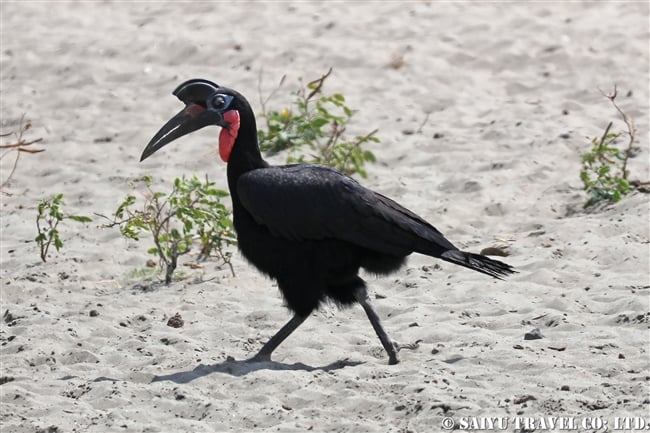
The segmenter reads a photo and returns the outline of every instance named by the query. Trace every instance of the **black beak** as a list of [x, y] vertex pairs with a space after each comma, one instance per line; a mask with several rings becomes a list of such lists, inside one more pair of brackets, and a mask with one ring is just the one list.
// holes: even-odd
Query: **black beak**
[[180, 112], [168, 121], [156, 134], [147, 145], [142, 154], [140, 161], [142, 161], [169, 143], [180, 137], [209, 125], [220, 125], [224, 123], [223, 115], [215, 111], [207, 109], [198, 104], [190, 103]]

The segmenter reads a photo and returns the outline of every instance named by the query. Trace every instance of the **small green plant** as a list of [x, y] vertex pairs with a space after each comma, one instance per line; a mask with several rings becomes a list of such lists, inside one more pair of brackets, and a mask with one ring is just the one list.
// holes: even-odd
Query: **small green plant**
[[[150, 232], [155, 246], [147, 250], [151, 254], [156, 255], [165, 267], [165, 283], [169, 284], [176, 269], [179, 256], [189, 253], [195, 244], [200, 245], [197, 260], [204, 260], [211, 256], [215, 256], [229, 267], [234, 276], [234, 270], [231, 263], [231, 252], [225, 250], [227, 246], [236, 244], [230, 212], [219, 200], [229, 194], [222, 190], [214, 188], [214, 184], [206, 178], [203, 182], [195, 176], [189, 179], [184, 177], [174, 179], [172, 192], [168, 193], [154, 191], [152, 177], [146, 175], [137, 182], [144, 185], [144, 202], [141, 208], [135, 208], [137, 199], [135, 195], [128, 195], [118, 207], [111, 222], [104, 227], [119, 226], [120, 234], [129, 239], [138, 241], [142, 232]], [[131, 188], [136, 189], [138, 185], [134, 183]]]
[[287, 163], [295, 162], [321, 164], [336, 168], [349, 175], [357, 173], [363, 177], [367, 176], [364, 166], [366, 162], [375, 162], [375, 156], [371, 151], [363, 149], [365, 144], [380, 142], [376, 136], [377, 130], [373, 130], [367, 134], [349, 139], [343, 136], [347, 125], [354, 112], [346, 105], [344, 95], [337, 93], [329, 95], [323, 94], [322, 90], [325, 81], [332, 71], [331, 67], [328, 72], [319, 78], [308, 83], [292, 93], [293, 99], [292, 108], [266, 111], [266, 103], [284, 83], [284, 76], [277, 89], [262, 103], [262, 115], [266, 120], [266, 130], [259, 129], [258, 136], [261, 150], [270, 155], [281, 151], [288, 150]]
[[627, 179], [628, 173], [623, 167], [627, 158], [626, 152], [618, 148], [616, 144], [621, 134], [609, 132], [612, 126], [610, 121], [604, 133], [600, 138], [592, 138], [592, 150], [582, 155], [582, 169], [580, 175], [589, 198], [585, 205], [587, 207], [604, 200], [617, 202], [632, 189]]
[[605, 95], [614, 106], [627, 126], [628, 141], [626, 149], [619, 148], [618, 142], [624, 133], [618, 133], [610, 132], [614, 122], [609, 123], [601, 137], [596, 137], [591, 140], [592, 147], [590, 151], [582, 155], [582, 167], [580, 176], [589, 197], [585, 205], [586, 208], [602, 201], [616, 202], [635, 188], [628, 179], [629, 173], [627, 165], [635, 138], [635, 130], [632, 119], [622, 111], [615, 101], [617, 91], [616, 86], [612, 95]]
[[73, 215], [65, 214], [62, 209], [64, 205], [63, 194], [58, 194], [47, 200], [44, 199], [39, 202], [36, 223], [38, 233], [35, 239], [40, 248], [40, 256], [42, 261], [46, 262], [49, 248], [53, 244], [58, 252], [63, 245], [58, 229], [59, 223], [66, 219], [83, 223], [91, 222], [93, 220], [86, 216]]

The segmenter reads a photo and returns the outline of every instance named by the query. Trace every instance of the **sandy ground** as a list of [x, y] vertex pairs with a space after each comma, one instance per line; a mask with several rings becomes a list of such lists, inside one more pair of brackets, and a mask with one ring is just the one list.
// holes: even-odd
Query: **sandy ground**
[[[576, 431], [597, 431], [598, 419], [612, 426], [616, 417], [649, 415], [649, 196], [635, 192], [617, 204], [586, 213], [579, 177], [580, 155], [612, 119], [618, 132], [626, 129], [602, 93], [618, 84], [620, 106], [637, 121], [639, 150], [629, 164], [633, 178], [648, 180], [649, 12], [648, 2], [557, 3], [341, 2], [332, 3], [234, 2], [171, 3], [79, 2], [1, 2], [2, 130], [13, 130], [23, 114], [35, 125], [28, 138], [44, 137], [45, 153], [24, 156], [1, 204], [1, 396], [1, 432], [223, 432], [227, 431], [440, 432], [444, 418], [505, 417], [508, 431], [517, 431], [516, 417], [575, 416]], [[184, 269], [185, 278], [165, 288], [134, 277], [146, 264], [149, 242], [125, 242], [115, 230], [63, 222], [63, 249], [41, 264], [34, 241], [37, 201], [63, 192], [69, 213], [110, 214], [129, 190], [128, 182], [147, 173], [168, 183], [177, 175], [207, 174], [225, 189], [225, 167], [215, 154], [217, 128], [207, 128], [139, 163], [144, 144], [181, 105], [170, 93], [183, 80], [200, 76], [242, 91], [259, 111], [258, 84], [267, 95], [285, 73], [287, 88], [268, 104], [280, 108], [300, 77], [315, 78], [332, 66], [334, 70], [325, 90], [345, 93], [350, 106], [358, 110], [350, 129], [354, 133], [378, 128], [382, 143], [372, 148], [379, 161], [369, 167], [366, 185], [396, 199], [433, 223], [458, 246], [477, 252], [486, 247], [507, 244], [511, 255], [505, 259], [521, 272], [503, 282], [425, 257], [413, 256], [403, 270], [387, 278], [368, 277], [375, 304], [391, 337], [402, 344], [421, 340], [418, 350], [402, 350], [400, 365], [391, 366], [361, 309], [323, 308], [277, 350], [274, 364], [243, 364], [289, 317], [276, 288], [236, 254], [236, 277], [210, 263], [200, 270]], [[167, 319], [178, 312], [186, 322], [180, 329], [167, 326]], [[525, 332], [539, 328], [544, 339], [523, 340]], [[388, 64], [401, 53], [404, 65], [395, 69]]]

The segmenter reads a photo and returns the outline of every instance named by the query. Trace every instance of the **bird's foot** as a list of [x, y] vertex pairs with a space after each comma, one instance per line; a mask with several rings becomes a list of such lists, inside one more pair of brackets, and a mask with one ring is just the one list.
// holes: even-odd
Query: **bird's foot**
[[399, 344], [395, 342], [393, 343], [395, 347], [395, 348], [398, 352], [403, 349], [412, 350], [416, 350], [419, 348], [420, 342], [423, 340], [417, 340], [413, 343], [409, 343]]
[[389, 347], [384, 346], [389, 357], [388, 365], [394, 365], [399, 363], [399, 360], [397, 356], [397, 351], [398, 353], [399, 349], [397, 342], [391, 341]]

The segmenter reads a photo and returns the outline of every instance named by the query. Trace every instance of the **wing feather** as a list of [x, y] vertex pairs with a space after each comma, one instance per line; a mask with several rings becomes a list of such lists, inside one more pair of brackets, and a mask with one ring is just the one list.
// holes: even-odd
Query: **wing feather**
[[254, 170], [241, 175], [237, 183], [237, 192], [241, 202], [257, 223], [266, 226], [273, 235], [294, 240], [316, 240], [332, 238], [343, 240], [386, 254], [401, 256], [416, 252], [439, 257], [444, 251], [456, 249], [437, 229], [414, 213], [388, 198], [364, 187], [352, 179], [335, 170], [322, 166], [297, 164]]

